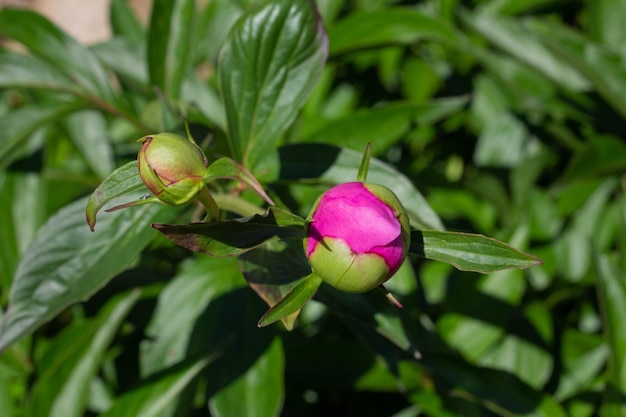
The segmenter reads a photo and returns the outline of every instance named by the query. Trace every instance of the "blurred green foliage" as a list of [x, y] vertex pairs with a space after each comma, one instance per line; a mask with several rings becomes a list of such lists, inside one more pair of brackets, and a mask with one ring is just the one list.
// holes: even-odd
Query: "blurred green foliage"
[[[264, 55], [243, 73], [231, 71], [238, 52], [250, 48], [259, 51], [288, 31], [287, 42], [313, 23], [269, 14], [267, 26], [239, 27], [240, 44], [230, 31], [254, 1], [212, 0], [202, 7], [191, 0], [156, 0], [148, 27], [142, 27], [125, 0], [111, 0], [112, 39], [86, 48], [34, 12], [7, 8], [0, 10], [0, 36], [23, 46], [0, 49], [0, 347], [0, 407], [3, 417], [28, 416], [417, 416], [626, 416], [626, 197], [624, 193], [626, 94], [626, 0], [426, 0], [413, 2], [386, 0], [320, 0], [316, 3], [328, 35], [328, 62], [313, 76], [296, 65], [287, 69], [272, 58], [292, 63], [290, 54]], [[135, 158], [138, 138], [149, 133], [183, 130], [180, 114], [189, 120], [192, 133], [209, 155], [229, 155], [246, 163], [275, 199], [302, 217], [329, 184], [354, 179], [359, 154], [370, 141], [375, 159], [369, 177], [399, 188], [414, 226], [486, 234], [542, 258], [542, 266], [480, 275], [422, 258], [411, 258], [388, 285], [405, 306], [397, 311], [379, 294], [347, 295], [322, 287], [313, 301], [305, 306], [291, 333], [278, 325], [258, 330], [256, 323], [266, 308], [242, 277], [241, 270], [277, 276], [296, 267], [299, 248], [274, 243], [237, 259], [192, 254], [161, 237], [148, 225], [189, 217], [189, 211], [162, 206], [143, 206], [100, 218], [93, 234], [84, 220], [85, 198], [116, 168]], [[268, 90], [278, 112], [261, 119], [239, 100], [251, 96], [265, 104]], [[259, 87], [254, 79], [277, 80], [284, 69], [300, 82]], [[323, 59], [315, 47], [301, 56], [311, 68]], [[237, 184], [223, 183], [219, 202], [226, 205]], [[278, 16], [293, 25], [278, 33], [270, 31]], [[241, 119], [245, 122], [229, 148], [227, 134]], [[277, 260], [271, 271], [257, 271], [264, 256]], [[319, 29], [302, 39], [323, 44]], [[257, 205], [257, 197], [243, 193], [242, 197]], [[254, 133], [262, 138], [247, 148]]]

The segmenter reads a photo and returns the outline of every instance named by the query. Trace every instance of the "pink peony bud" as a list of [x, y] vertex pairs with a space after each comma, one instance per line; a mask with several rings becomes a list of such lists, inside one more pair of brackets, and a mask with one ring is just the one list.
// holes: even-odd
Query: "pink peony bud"
[[305, 250], [313, 271], [330, 285], [345, 292], [356, 293], [366, 292], [379, 286], [393, 276], [405, 259], [410, 244], [410, 229], [408, 217], [403, 207], [391, 190], [381, 185], [351, 182], [335, 186], [322, 195], [314, 205], [308, 218], [308, 232], [305, 241]]
[[142, 137], [139, 142], [143, 143], [138, 155], [138, 162], [139, 174], [146, 187], [162, 202], [173, 205], [180, 205], [188, 202], [195, 198], [199, 192], [205, 185], [202, 180], [208, 164], [205, 155], [197, 145], [186, 138], [170, 133], [161, 133]]

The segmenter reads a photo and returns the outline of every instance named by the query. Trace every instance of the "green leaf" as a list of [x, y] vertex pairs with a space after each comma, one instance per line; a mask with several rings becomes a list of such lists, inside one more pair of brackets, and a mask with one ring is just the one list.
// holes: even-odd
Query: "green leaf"
[[303, 232], [304, 220], [297, 216], [286, 211], [276, 208], [271, 208], [266, 214], [237, 219], [206, 223], [195, 223], [183, 225], [171, 225], [155, 223], [153, 227], [177, 244], [193, 251], [207, 254], [213, 256], [232, 256], [239, 255], [260, 245], [267, 240], [275, 236], [283, 239], [294, 238], [302, 238]]
[[207, 325], [203, 315], [215, 313], [211, 308], [220, 304], [232, 291], [246, 287], [246, 282], [242, 277], [235, 258], [217, 258], [200, 255], [187, 260], [181, 266], [180, 272], [169, 281], [159, 295], [155, 311], [146, 330], [146, 337], [141, 344], [141, 368], [143, 377], [149, 376], [183, 360], [194, 347], [193, 342], [194, 333], [201, 330], [203, 335]]
[[[310, 144], [285, 145], [279, 149], [280, 159], [280, 181], [297, 181], [309, 183], [337, 184], [354, 181], [357, 176], [362, 154], [363, 153], [344, 148], [340, 148], [328, 145]], [[413, 227], [420, 229], [433, 229], [440, 230], [444, 228], [442, 222], [410, 180], [393, 167], [374, 158], [370, 163], [368, 174], [368, 182], [386, 186], [394, 192], [405, 208]]]
[[564, 176], [563, 181], [570, 182], [581, 179], [597, 176], [606, 176], [620, 173], [626, 171], [626, 146], [622, 140], [612, 137], [597, 136], [592, 140], [572, 158]]
[[243, 15], [234, 26], [221, 51], [218, 63], [219, 81], [225, 105], [231, 149], [234, 158], [254, 172], [259, 160], [275, 149], [276, 143], [295, 118], [319, 77], [327, 55], [327, 38], [312, 0], [279, 0], [263, 2]]
[[262, 186], [252, 174], [244, 167], [240, 165], [230, 158], [223, 157], [210, 164], [207, 168], [203, 177], [203, 182], [206, 183], [219, 179], [223, 179], [227, 178], [242, 181], [248, 185], [271, 206], [275, 204], [265, 192]]
[[48, 101], [21, 107], [0, 116], [0, 130], [2, 133], [0, 140], [0, 165], [4, 165], [10, 162], [9, 155], [31, 134], [38, 128], [42, 126], [57, 120], [78, 109], [84, 106], [83, 101], [61, 103]]
[[182, 82], [190, 70], [191, 47], [190, 43], [193, 18], [195, 9], [195, 2], [191, 0], [155, 0], [153, 4], [148, 35], [147, 54], [148, 69], [151, 85], [157, 87], [170, 99], [175, 99], [179, 98]]
[[480, 235], [463, 233], [424, 230], [412, 232], [410, 252], [430, 259], [451, 264], [460, 270], [484, 273], [489, 273], [502, 270], [527, 268], [542, 263], [539, 259], [516, 249], [498, 240]]
[[405, 8], [395, 8], [395, 9], [355, 12], [339, 22], [329, 31], [330, 45], [330, 52], [332, 56], [361, 49], [393, 45], [410, 45], [426, 38], [456, 42], [456, 35], [453, 29], [444, 22], [413, 9]]
[[[3, 237], [0, 241], [0, 288], [9, 289], [21, 257], [34, 237], [39, 226], [45, 221], [46, 211], [45, 203], [47, 196], [45, 181], [41, 176], [34, 173], [16, 172], [1, 172], [0, 173], [0, 208], [0, 229]], [[3, 291], [1, 299], [2, 305], [6, 305], [6, 300], [9, 291]]]
[[101, 230], [91, 233], [84, 222], [84, 210], [87, 200], [80, 199], [60, 210], [40, 229], [18, 266], [9, 295], [9, 306], [0, 327], [0, 351], [34, 330], [71, 304], [86, 299], [128, 266], [131, 262], [155, 236], [149, 226], [155, 219], [170, 220], [178, 211], [169, 206], [153, 205], [122, 211], [103, 217]]
[[0, 11], [0, 35], [24, 44], [34, 54], [44, 59], [86, 91], [111, 104], [116, 103], [117, 99], [111, 86], [109, 76], [92, 53], [41, 15], [29, 10], [13, 8], [5, 8]]
[[322, 279], [317, 274], [311, 273], [296, 285], [279, 301], [270, 308], [261, 318], [258, 323], [258, 327], [265, 327], [299, 311], [313, 296], [322, 283]]
[[115, 35], [124, 37], [131, 40], [139, 42], [143, 41], [145, 38], [144, 30], [132, 7], [127, 0], [111, 0], [110, 7], [110, 18], [112, 31]]
[[383, 105], [370, 109], [359, 110], [347, 116], [327, 121], [315, 119], [311, 121], [310, 126], [303, 134], [301, 141], [310, 143], [337, 144], [356, 150], [363, 150], [368, 142], [372, 144], [372, 153], [376, 155], [383, 153], [400, 140], [409, 131], [415, 119], [421, 125], [428, 125], [452, 115], [461, 110], [467, 102], [467, 97], [453, 97], [451, 98], [439, 99], [424, 103], [401, 102]]
[[241, 416], [252, 417], [276, 417], [280, 416], [285, 394], [284, 379], [285, 355], [280, 337], [275, 337], [273, 341], [244, 374], [210, 398], [208, 405], [212, 416], [219, 417], [237, 417]]
[[96, 318], [75, 324], [65, 329], [63, 333], [55, 339], [53, 344], [46, 353], [42, 361], [46, 366], [40, 366], [41, 375], [37, 378], [30, 399], [30, 408], [28, 415], [35, 417], [76, 417], [83, 416], [86, 408], [90, 383], [106, 354], [107, 349], [122, 322], [139, 298], [140, 292], [137, 290], [111, 301], [101, 310]]
[[138, 42], [134, 42], [124, 38], [114, 38], [93, 46], [91, 50], [103, 64], [107, 68], [114, 72], [119, 78], [124, 83], [143, 93], [153, 92], [149, 89], [148, 72], [147, 65], [145, 57], [146, 53], [144, 44]]
[[77, 91], [74, 83], [54, 67], [45, 61], [35, 56], [11, 51], [0, 51], [0, 86], [5, 88], [12, 87], [37, 88], [62, 91]]
[[181, 393], [198, 375], [204, 369], [219, 356], [219, 353], [193, 360], [188, 360], [181, 364], [172, 367], [158, 374], [139, 387], [122, 395], [102, 417], [126, 417], [130, 415], [137, 417], [159, 417], [164, 409], [177, 401]]
[[88, 199], [86, 210], [86, 214], [87, 222], [92, 231], [94, 230], [97, 214], [101, 208], [114, 199], [132, 192], [140, 190], [145, 187], [138, 173], [138, 164], [136, 159], [114, 170], [93, 192]]
[[79, 112], [75, 112], [68, 116], [66, 120], [66, 124], [70, 139], [81, 155], [95, 174], [100, 178], [106, 178], [115, 168], [115, 164], [112, 145], [110, 135], [106, 121], [102, 113], [94, 110], [84, 110]]
[[622, 56], [626, 56], [626, 45], [623, 43], [626, 38], [626, 28], [623, 23], [623, 21], [620, 17], [626, 15], [626, 1], [622, 0], [596, 0], [585, 5], [588, 12], [588, 31], [593, 39], [598, 42], [609, 45], [617, 50]]
[[515, 20], [485, 13], [463, 13], [463, 19], [496, 46], [543, 73], [556, 83], [574, 91], [584, 91], [589, 89], [589, 82], [578, 70], [565, 62], [554, 49], [548, 47], [537, 36]]
[[626, 411], [626, 407], [620, 399], [626, 391], [626, 336], [623, 331], [623, 319], [626, 315], [626, 276], [614, 260], [606, 255], [595, 253], [596, 280], [598, 289], [598, 296], [603, 323], [603, 329], [610, 348], [608, 367], [609, 386], [606, 391], [605, 403], [602, 416], [622, 416]]
[[620, 53], [601, 44], [594, 43], [578, 33], [561, 26], [553, 25], [548, 25], [538, 21], [529, 21], [529, 27], [538, 33], [543, 43], [560, 61], [569, 63], [570, 67], [584, 75], [592, 84], [595, 89], [622, 117], [626, 117], [626, 70], [623, 64], [623, 57]]

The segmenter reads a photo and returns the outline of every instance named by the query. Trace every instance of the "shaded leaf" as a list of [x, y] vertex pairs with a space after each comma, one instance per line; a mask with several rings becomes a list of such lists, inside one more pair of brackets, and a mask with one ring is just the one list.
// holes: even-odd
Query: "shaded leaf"
[[244, 14], [234, 26], [221, 51], [218, 63], [219, 80], [225, 105], [231, 149], [234, 158], [242, 163], [253, 172], [259, 160], [273, 150], [279, 138], [292, 122], [318, 79], [327, 56], [327, 38], [312, 0], [280, 0], [264, 2]]
[[304, 220], [297, 216], [286, 211], [276, 208], [271, 208], [266, 214], [237, 219], [206, 223], [194, 223], [183, 225], [170, 225], [157, 223], [152, 226], [174, 242], [190, 250], [214, 256], [232, 256], [239, 255], [258, 246], [267, 240], [275, 236], [283, 239], [290, 238], [302, 238], [303, 232]]
[[95, 319], [78, 323], [65, 329], [62, 335], [56, 338], [43, 360], [50, 359], [46, 366], [41, 368], [42, 373], [38, 378], [33, 389], [28, 415], [46, 417], [76, 417], [83, 416], [87, 403], [90, 383], [105, 356], [108, 347], [124, 319], [139, 298], [140, 292], [134, 291], [124, 296], [113, 300], [99, 312]]
[[279, 417], [285, 394], [284, 379], [285, 355], [280, 337], [275, 337], [271, 343], [244, 374], [211, 397], [208, 404], [212, 416], [219, 417], [237, 417], [241, 416], [254, 417]]
[[[271, 239], [259, 247], [243, 254], [239, 257], [241, 271], [249, 285], [268, 306], [272, 307], [282, 299], [306, 276], [310, 274], [311, 270], [303, 251], [301, 239], [292, 239], [288, 241]], [[281, 318], [286, 329], [291, 330], [299, 314], [299, 309]]]
[[437, 261], [449, 263], [461, 270], [488, 273], [509, 269], [520, 269], [540, 264], [542, 260], [518, 250], [498, 240], [481, 235], [463, 233], [425, 230], [423, 231], [413, 231], [411, 235], [411, 245], [410, 252]]
[[203, 369], [218, 357], [219, 353], [194, 360], [188, 360], [181, 364], [172, 367], [160, 373], [139, 387], [122, 395], [102, 417], [126, 417], [130, 415], [137, 417], [158, 417], [166, 407], [178, 400], [180, 394], [194, 379]]
[[155, 236], [149, 225], [156, 219], [171, 219], [178, 211], [158, 204], [114, 213], [102, 218], [102, 229], [91, 233], [84, 223], [84, 209], [87, 199], [80, 199], [59, 211], [40, 229], [18, 266], [9, 295], [9, 305], [0, 327], [0, 351], [49, 320], [70, 304], [87, 298], [128, 266], [131, 262]]
[[622, 401], [626, 386], [626, 336], [623, 331], [623, 319], [626, 315], [626, 276], [611, 258], [596, 252], [594, 255], [599, 302], [602, 315], [604, 333], [608, 342], [609, 350], [608, 373], [609, 385], [605, 393], [606, 397], [602, 415], [609, 416], [622, 416], [626, 411], [626, 407]]
[[235, 258], [218, 258], [203, 256], [196, 256], [183, 263], [179, 273], [171, 279], [160, 293], [155, 311], [146, 330], [147, 338], [141, 343], [141, 364], [142, 376], [146, 377], [173, 365], [184, 359], [193, 348], [193, 332], [204, 332], [208, 327], [204, 318], [205, 314], [214, 314], [212, 308], [221, 303], [220, 298], [227, 297], [230, 292], [247, 286], [241, 275]]

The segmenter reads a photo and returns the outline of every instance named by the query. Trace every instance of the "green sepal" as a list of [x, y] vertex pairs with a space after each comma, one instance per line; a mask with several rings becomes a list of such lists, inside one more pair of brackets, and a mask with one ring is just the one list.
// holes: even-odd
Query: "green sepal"
[[269, 325], [300, 310], [313, 296], [323, 281], [317, 274], [312, 273], [303, 279], [277, 303], [266, 312], [261, 318], [258, 323], [258, 327], [264, 327]]

